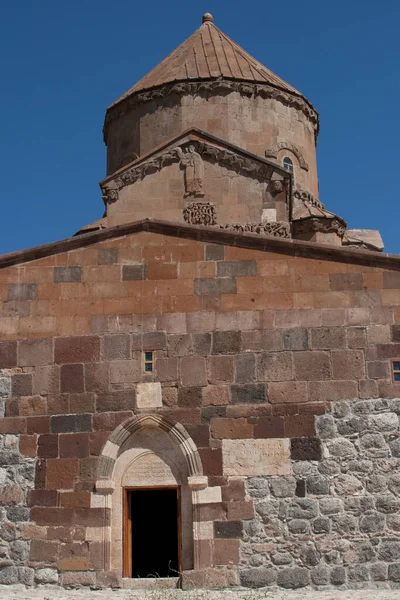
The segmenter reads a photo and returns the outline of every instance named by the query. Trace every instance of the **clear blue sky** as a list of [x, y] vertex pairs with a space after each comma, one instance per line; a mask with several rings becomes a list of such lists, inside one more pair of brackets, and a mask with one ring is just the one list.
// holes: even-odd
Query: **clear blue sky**
[[304, 93], [321, 113], [321, 130], [318, 147], [318, 159], [321, 199], [328, 208], [346, 219], [350, 227], [380, 229], [387, 252], [400, 253], [400, 239], [398, 226], [400, 138], [400, 42], [400, 0], [337, 0], [330, 2], [320, 0], [271, 2], [256, 0], [249, 2], [204, 0], [199, 1], [71, 0], [65, 2], [50, 0], [22, 0], [3, 3], [0, 29], [1, 83], [0, 106], [2, 123], [0, 145], [2, 223], [0, 242], [0, 254], [67, 237], [84, 225], [101, 217], [103, 207], [98, 182], [105, 176], [105, 149], [101, 132], [106, 107], [185, 39], [200, 25], [202, 13], [209, 11], [220, 28], [264, 64]]

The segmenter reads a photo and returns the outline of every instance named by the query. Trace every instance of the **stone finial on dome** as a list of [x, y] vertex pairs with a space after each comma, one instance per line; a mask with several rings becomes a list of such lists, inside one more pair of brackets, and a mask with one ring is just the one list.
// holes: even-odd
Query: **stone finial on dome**
[[212, 15], [209, 13], [205, 13], [202, 18], [202, 23], [211, 22], [212, 24], [214, 20]]

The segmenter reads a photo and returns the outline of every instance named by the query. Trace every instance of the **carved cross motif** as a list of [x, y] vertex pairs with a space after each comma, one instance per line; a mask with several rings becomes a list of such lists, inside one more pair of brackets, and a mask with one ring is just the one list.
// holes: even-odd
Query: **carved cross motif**
[[206, 202], [192, 202], [187, 205], [183, 211], [184, 220], [189, 224], [198, 225], [209, 226], [217, 224], [216, 213], [214, 204]]

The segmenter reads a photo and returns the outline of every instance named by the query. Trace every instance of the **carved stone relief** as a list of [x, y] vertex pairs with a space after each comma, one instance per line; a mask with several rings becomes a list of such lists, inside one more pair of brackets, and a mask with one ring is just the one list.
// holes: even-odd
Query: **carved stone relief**
[[214, 204], [207, 202], [191, 202], [184, 208], [183, 213], [184, 220], [188, 223], [194, 225], [211, 226], [217, 224], [216, 212]]
[[289, 224], [286, 222], [277, 221], [275, 222], [249, 223], [245, 224], [230, 224], [220, 225], [220, 228], [241, 233], [247, 232], [256, 233], [260, 235], [265, 235], [288, 239], [291, 237]]
[[324, 209], [325, 208], [321, 201], [308, 192], [308, 191], [296, 189], [293, 193], [294, 200], [295, 199], [300, 200], [306, 203], [308, 203], [315, 207], [322, 209]]
[[204, 195], [203, 187], [204, 169], [203, 161], [194, 144], [190, 144], [184, 152], [180, 147], [175, 148], [180, 159], [180, 164], [185, 170], [185, 196], [200, 196]]
[[337, 217], [333, 218], [317, 218], [314, 217], [295, 222], [293, 224], [296, 234], [300, 234], [312, 232], [331, 233], [336, 233], [339, 237], [343, 237], [346, 230], [345, 224]]

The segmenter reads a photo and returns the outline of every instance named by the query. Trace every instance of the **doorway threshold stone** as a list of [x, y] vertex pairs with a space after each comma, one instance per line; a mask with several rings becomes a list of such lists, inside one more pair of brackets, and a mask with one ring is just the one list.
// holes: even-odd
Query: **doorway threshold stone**
[[165, 578], [122, 578], [122, 585], [123, 589], [176, 589], [178, 586], [180, 578], [178, 577], [169, 577]]

